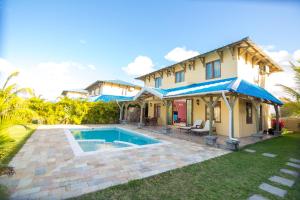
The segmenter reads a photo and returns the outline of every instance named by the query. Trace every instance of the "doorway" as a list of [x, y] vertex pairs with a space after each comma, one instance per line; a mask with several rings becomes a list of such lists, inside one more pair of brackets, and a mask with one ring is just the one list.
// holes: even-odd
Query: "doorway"
[[187, 121], [187, 104], [185, 99], [180, 99], [178, 100], [174, 100], [173, 103], [173, 124], [176, 125], [186, 125]]

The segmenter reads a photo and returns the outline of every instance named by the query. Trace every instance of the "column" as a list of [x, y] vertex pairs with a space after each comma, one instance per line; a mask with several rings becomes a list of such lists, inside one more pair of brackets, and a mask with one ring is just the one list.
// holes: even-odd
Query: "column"
[[209, 105], [209, 135], [212, 135], [213, 133], [213, 123], [214, 115], [213, 102], [213, 98], [211, 95], [209, 101], [208, 107]]
[[138, 105], [140, 105], [140, 122], [138, 126], [140, 129], [143, 125], [143, 117], [144, 107], [145, 103], [143, 102], [142, 102]]
[[229, 139], [234, 139], [234, 115], [233, 110], [234, 112], [234, 106], [237, 99], [237, 97], [233, 97], [231, 96], [228, 101], [227, 99], [224, 92], [222, 92], [222, 95], [225, 103], [228, 109], [229, 113], [229, 130], [228, 128], [229, 135]]
[[121, 122], [123, 118], [123, 113], [124, 105], [123, 103], [120, 107], [120, 114], [119, 121]]
[[281, 131], [279, 129], [279, 119], [280, 115], [279, 114], [279, 110], [278, 105], [274, 105], [274, 107], [276, 115], [276, 127], [275, 128], [276, 132], [277, 132]]
[[128, 115], [127, 117], [128, 114], [128, 105], [126, 103], [124, 107], [125, 109], [125, 113], [124, 120], [126, 123], [127, 120]]

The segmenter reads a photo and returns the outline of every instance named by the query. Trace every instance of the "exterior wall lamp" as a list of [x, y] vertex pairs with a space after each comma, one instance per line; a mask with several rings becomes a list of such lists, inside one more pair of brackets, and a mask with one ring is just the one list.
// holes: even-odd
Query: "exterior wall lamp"
[[200, 102], [199, 98], [198, 100], [197, 98], [196, 103], [199, 107]]

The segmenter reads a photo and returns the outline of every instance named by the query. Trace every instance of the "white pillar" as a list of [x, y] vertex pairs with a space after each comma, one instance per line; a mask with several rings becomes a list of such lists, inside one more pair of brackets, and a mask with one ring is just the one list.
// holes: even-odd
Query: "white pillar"
[[127, 121], [127, 116], [128, 118], [127, 114], [128, 116], [128, 105], [126, 103], [124, 107], [125, 109], [125, 113], [124, 120]]
[[120, 115], [119, 120], [120, 122], [123, 118], [123, 113], [124, 105], [123, 103], [120, 107]]
[[144, 107], [145, 103], [143, 102], [141, 102], [140, 105], [140, 120], [139, 127], [142, 127], [143, 125], [143, 115]]
[[234, 115], [233, 110], [234, 112], [234, 106], [237, 98], [235, 97], [230, 98], [229, 101], [227, 99], [224, 92], [222, 92], [222, 95], [225, 103], [228, 109], [229, 113], [229, 130], [228, 128], [229, 135], [229, 139], [234, 139]]
[[214, 117], [213, 102], [213, 98], [214, 97], [210, 96], [209, 105], [208, 104], [209, 108], [209, 135], [212, 135], [213, 133], [213, 121]]
[[278, 105], [274, 105], [274, 107], [276, 115], [276, 131], [280, 132], [279, 131], [279, 116], [280, 118], [279, 113], [279, 107], [278, 109], [279, 106]]

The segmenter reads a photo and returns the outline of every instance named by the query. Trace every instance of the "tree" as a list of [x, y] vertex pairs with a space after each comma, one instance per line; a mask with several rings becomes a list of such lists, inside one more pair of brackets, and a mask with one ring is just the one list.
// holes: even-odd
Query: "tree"
[[28, 115], [32, 112], [31, 111], [27, 109], [26, 103], [24, 99], [21, 98], [17, 95], [22, 94], [32, 94], [32, 90], [29, 88], [18, 88], [16, 84], [16, 83], [9, 85], [10, 80], [15, 77], [18, 76], [19, 72], [12, 72], [7, 78], [4, 84], [0, 90], [0, 144], [10, 139], [7, 133], [7, 129], [14, 125], [18, 124], [20, 125], [24, 125], [24, 122], [28, 119]]
[[296, 66], [292, 64], [292, 68], [295, 73], [294, 79], [297, 87], [293, 88], [280, 84], [279, 85], [283, 90], [286, 94], [287, 94], [292, 98], [282, 98], [284, 104], [281, 110], [282, 114], [282, 116], [291, 116], [300, 117], [300, 66]]

